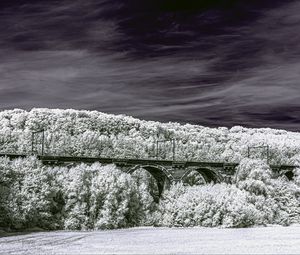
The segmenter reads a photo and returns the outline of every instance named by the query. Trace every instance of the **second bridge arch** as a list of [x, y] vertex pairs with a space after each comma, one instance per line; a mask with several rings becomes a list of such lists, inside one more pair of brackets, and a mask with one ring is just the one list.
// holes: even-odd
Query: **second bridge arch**
[[223, 177], [222, 176], [217, 170], [206, 167], [195, 167], [191, 168], [185, 169], [181, 177], [181, 181], [184, 182], [186, 181], [189, 176], [193, 174], [197, 174], [201, 176], [203, 180], [204, 184], [213, 183], [219, 183], [223, 181]]

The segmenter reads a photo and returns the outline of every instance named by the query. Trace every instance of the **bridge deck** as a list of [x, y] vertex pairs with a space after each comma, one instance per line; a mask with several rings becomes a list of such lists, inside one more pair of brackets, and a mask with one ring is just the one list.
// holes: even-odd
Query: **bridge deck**
[[[194, 161], [176, 161], [170, 160], [148, 159], [124, 158], [118, 158], [96, 157], [81, 157], [67, 156], [45, 155], [36, 155], [38, 159], [42, 161], [45, 164], [53, 164], [76, 163], [93, 163], [98, 162], [106, 164], [115, 163], [113, 164], [128, 165], [152, 165], [169, 166], [198, 167], [212, 167], [216, 168], [223, 167], [235, 167], [239, 165], [239, 163], [223, 162], [216, 162]], [[0, 153], [0, 157], [7, 157], [11, 159], [22, 158], [28, 157], [32, 155], [28, 154], [20, 154]], [[271, 169], [291, 170], [299, 166], [289, 165], [270, 165]]]

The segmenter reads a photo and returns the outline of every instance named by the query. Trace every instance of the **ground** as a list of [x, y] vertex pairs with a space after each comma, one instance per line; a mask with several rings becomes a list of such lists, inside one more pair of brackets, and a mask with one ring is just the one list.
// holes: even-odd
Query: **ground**
[[65, 231], [41, 232], [10, 236], [0, 238], [0, 254], [258, 254], [299, 254], [300, 248], [300, 224], [287, 227], [274, 226], [238, 229], [204, 228], [160, 228], [146, 227], [126, 229], [101, 231]]

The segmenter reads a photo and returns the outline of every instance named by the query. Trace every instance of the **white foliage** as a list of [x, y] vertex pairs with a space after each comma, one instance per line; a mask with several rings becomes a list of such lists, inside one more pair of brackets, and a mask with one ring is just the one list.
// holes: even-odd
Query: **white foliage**
[[[93, 111], [87, 111], [48, 109], [34, 109], [29, 112], [17, 109], [15, 110], [8, 110], [0, 112], [0, 151], [17, 152], [29, 152], [31, 148], [31, 132], [45, 128], [45, 152], [49, 154], [61, 154], [79, 156], [79, 155], [90, 156], [130, 157], [147, 158], [155, 156], [155, 140], [176, 139], [176, 160], [195, 160], [239, 162], [243, 158], [247, 156], [248, 146], [269, 146], [270, 164], [286, 164], [295, 162], [295, 158], [300, 157], [300, 133], [271, 129], [249, 129], [237, 126], [230, 129], [224, 128], [209, 128], [187, 124], [183, 125], [176, 123], [162, 123], [150, 121], [144, 121], [121, 115], [111, 115]], [[161, 145], [160, 157], [168, 159], [172, 158], [171, 144], [167, 142]], [[266, 159], [266, 148], [261, 148], [251, 149], [250, 157]]]
[[[45, 128], [45, 154], [84, 156], [93, 156], [143, 158], [156, 157], [156, 140], [176, 139], [176, 160], [188, 160], [234, 162], [240, 162], [233, 186], [224, 184], [187, 187], [177, 184], [164, 194], [159, 207], [155, 204], [151, 192], [156, 189], [153, 185], [153, 180], [140, 171], [132, 176], [111, 165], [106, 167], [96, 163], [90, 166], [84, 164], [70, 168], [60, 167], [45, 167], [34, 158], [10, 161], [0, 158], [0, 226], [15, 228], [23, 228], [35, 226], [51, 229], [59, 228], [74, 229], [92, 229], [115, 228], [155, 224], [166, 226], [209, 226], [242, 227], [258, 224], [278, 223], [284, 225], [300, 221], [299, 202], [300, 170], [294, 170], [294, 183], [283, 179], [274, 179], [271, 170], [266, 161], [266, 152], [264, 148], [251, 149], [251, 159], [244, 159], [247, 155], [248, 147], [269, 145], [270, 164], [293, 164], [300, 165], [300, 134], [283, 130], [265, 129], [249, 129], [237, 126], [232, 128], [209, 128], [187, 124], [183, 125], [176, 123], [163, 123], [144, 121], [121, 115], [111, 115], [93, 111], [34, 109], [29, 112], [17, 109], [0, 112], [0, 152], [27, 153], [31, 151], [31, 133]], [[159, 158], [172, 159], [172, 147], [170, 142], [160, 144]], [[200, 179], [189, 175], [193, 183], [200, 183]]]
[[260, 223], [260, 212], [256, 209], [254, 205], [247, 203], [247, 197], [248, 193], [230, 185], [222, 184], [215, 185], [187, 187], [183, 191], [183, 187], [178, 185], [171, 188], [170, 193], [166, 195], [166, 198], [161, 205], [163, 213], [161, 224], [168, 226], [198, 226], [213, 227], [217, 226], [232, 227], [245, 227]]

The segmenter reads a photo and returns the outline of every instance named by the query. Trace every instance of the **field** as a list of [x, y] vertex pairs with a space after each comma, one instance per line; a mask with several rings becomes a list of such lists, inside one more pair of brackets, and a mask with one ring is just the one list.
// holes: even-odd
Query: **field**
[[299, 235], [300, 237], [300, 225], [293, 225], [288, 227], [276, 226], [236, 229], [210, 228], [163, 228], [143, 227], [126, 229], [99, 231], [60, 231], [31, 233], [22, 235], [10, 236], [0, 238], [0, 253], [3, 254], [259, 254], [299, 254], [300, 248]]

